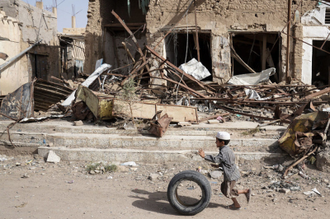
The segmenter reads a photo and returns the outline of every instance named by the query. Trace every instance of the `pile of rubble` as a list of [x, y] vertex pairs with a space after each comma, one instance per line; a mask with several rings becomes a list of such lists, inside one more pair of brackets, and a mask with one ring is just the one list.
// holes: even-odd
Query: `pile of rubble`
[[[74, 120], [103, 121], [109, 121], [110, 126], [120, 124], [125, 128], [136, 128], [137, 120], [149, 126], [150, 133], [158, 137], [162, 137], [171, 123], [185, 125], [207, 121], [211, 124], [236, 120], [259, 121], [261, 126], [286, 123], [290, 124], [287, 130], [279, 140], [279, 146], [293, 157], [300, 158], [284, 172], [284, 177], [290, 169], [322, 149], [327, 148], [327, 141], [329, 125], [329, 87], [320, 90], [312, 86], [292, 81], [290, 85], [270, 83], [269, 77], [275, 73], [275, 68], [266, 69], [260, 73], [254, 73], [234, 76], [226, 83], [221, 85], [217, 83], [203, 82], [204, 78], [208, 77], [209, 73], [201, 63], [194, 59], [189, 62], [177, 67], [150, 47], [146, 46], [143, 52], [133, 34], [117, 14], [112, 12], [127, 31], [135, 45], [140, 56], [138, 60], [134, 59], [127, 49], [127, 54], [132, 60], [131, 64], [113, 70], [109, 64], [102, 64], [90, 75], [86, 78], [80, 78], [75, 81], [56, 79], [60, 84], [37, 79], [22, 86], [14, 92], [2, 98], [0, 114], [15, 121], [6, 129], [10, 140], [9, 129], [18, 122], [35, 121], [52, 117], [70, 117]], [[34, 112], [40, 114], [35, 117]]]

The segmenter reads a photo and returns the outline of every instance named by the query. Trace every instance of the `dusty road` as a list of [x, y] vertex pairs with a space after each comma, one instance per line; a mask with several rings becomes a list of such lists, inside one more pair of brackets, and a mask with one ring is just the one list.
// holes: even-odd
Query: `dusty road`
[[[167, 186], [172, 177], [181, 170], [192, 169], [201, 166], [205, 169], [210, 168], [204, 161], [187, 163], [174, 163], [159, 165], [146, 165], [140, 164], [137, 168], [121, 167], [117, 172], [91, 175], [86, 172], [86, 167], [90, 163], [78, 162], [61, 162], [57, 164], [45, 163], [41, 157], [25, 156], [14, 158], [0, 162], [0, 218], [12, 219], [41, 218], [136, 218], [183, 218], [170, 205], [166, 197]], [[219, 186], [222, 179], [209, 179], [213, 190], [210, 204], [203, 212], [191, 217], [195, 218], [319, 218], [330, 218], [330, 211], [329, 204], [330, 200], [329, 175], [309, 168], [306, 171], [312, 179], [308, 180], [297, 175], [293, 175], [285, 181], [298, 185], [301, 191], [291, 191], [286, 194], [279, 192], [270, 185], [280, 180], [280, 174], [273, 170], [261, 168], [265, 163], [244, 161], [240, 165], [243, 177], [239, 180], [238, 188], [253, 188], [253, 194], [251, 202], [248, 206], [244, 196], [238, 197], [243, 209], [236, 211], [225, 209], [231, 202], [220, 193]], [[315, 194], [308, 196], [302, 193], [317, 187], [323, 197]], [[147, 179], [151, 174], [158, 174], [159, 178]]]

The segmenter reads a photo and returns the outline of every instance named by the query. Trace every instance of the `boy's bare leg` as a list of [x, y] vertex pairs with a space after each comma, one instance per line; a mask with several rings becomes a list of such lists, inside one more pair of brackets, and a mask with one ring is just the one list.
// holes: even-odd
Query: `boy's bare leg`
[[249, 203], [251, 195], [251, 190], [250, 189], [247, 189], [243, 190], [239, 190], [237, 191], [239, 195], [240, 194], [245, 194], [247, 201], [247, 203]]
[[249, 191], [249, 189], [246, 189], [242, 190], [238, 190], [238, 194], [247, 194]]
[[235, 208], [240, 208], [241, 207], [236, 198], [232, 198], [233, 204]]

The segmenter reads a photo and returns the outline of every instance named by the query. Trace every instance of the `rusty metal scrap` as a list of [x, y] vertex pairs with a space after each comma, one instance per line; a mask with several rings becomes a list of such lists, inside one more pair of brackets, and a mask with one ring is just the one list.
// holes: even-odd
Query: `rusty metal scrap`
[[14, 119], [14, 120], [18, 120], [27, 117], [33, 117], [34, 115], [34, 109], [33, 88], [33, 83], [35, 82], [30, 82], [23, 85], [13, 92], [9, 94], [3, 99], [0, 110], [1, 114]]
[[282, 136], [278, 141], [281, 148], [285, 151], [292, 156], [296, 156], [304, 153], [310, 149], [314, 145], [315, 141], [314, 136], [322, 139], [318, 132], [319, 130], [323, 130], [326, 128], [329, 117], [328, 112], [323, 112], [318, 111], [306, 114], [296, 117]]
[[172, 122], [173, 117], [169, 117], [167, 113], [164, 114], [164, 115], [159, 118], [158, 118], [161, 114], [162, 111], [158, 111], [155, 115], [150, 123], [150, 127], [149, 132], [154, 135], [158, 137], [162, 137], [165, 133], [166, 132], [168, 127], [169, 127], [171, 120]]
[[52, 105], [57, 103], [66, 98], [71, 94], [73, 90], [72, 89], [62, 85], [48, 81], [40, 79], [37, 79], [35, 83], [34, 84], [34, 104], [35, 102], [34, 110], [36, 110], [47, 111]]
[[17, 120], [34, 116], [34, 111], [37, 110], [46, 111], [53, 105], [66, 98], [72, 91], [71, 89], [56, 83], [51, 82], [40, 79], [35, 79], [34, 81], [27, 83], [23, 85], [15, 91], [7, 95], [2, 101], [0, 112], [5, 115]]

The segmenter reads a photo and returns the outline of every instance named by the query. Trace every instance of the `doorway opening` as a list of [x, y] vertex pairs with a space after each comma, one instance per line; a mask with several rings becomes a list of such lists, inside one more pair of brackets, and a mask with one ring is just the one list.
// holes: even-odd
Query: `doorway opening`
[[[312, 84], [319, 88], [330, 84], [330, 79], [329, 75], [330, 71], [330, 55], [327, 53], [313, 47], [312, 66]], [[315, 40], [313, 42], [313, 46], [320, 48], [322, 47], [322, 49], [326, 51], [330, 51], [330, 42], [326, 41], [327, 42]]]
[[[269, 68], [274, 67], [276, 68], [276, 73], [269, 79], [274, 82], [279, 83], [282, 74], [281, 69], [281, 40], [280, 33], [233, 33], [232, 36], [232, 44], [234, 49], [239, 57], [250, 67], [257, 73]], [[237, 58], [232, 58], [232, 75], [238, 75], [242, 74], [251, 73]], [[234, 57], [234, 55], [231, 56]]]
[[48, 80], [49, 72], [48, 73], [49, 68], [48, 61], [48, 56], [46, 55], [42, 55], [29, 53], [30, 63], [30, 65], [32, 69], [32, 79], [35, 78], [40, 78], [46, 80]]
[[[198, 56], [196, 40], [196, 35], [193, 31], [191, 32], [179, 32], [173, 33], [169, 35], [165, 38], [166, 52], [167, 59], [176, 66], [178, 67], [182, 64], [189, 62], [190, 60], [194, 58], [198, 61]], [[213, 81], [212, 72], [212, 68], [211, 45], [211, 32], [204, 33], [206, 32], [200, 33], [199, 31], [198, 36], [198, 40], [200, 51], [200, 61], [208, 70], [212, 75], [202, 80], [205, 81]]]

